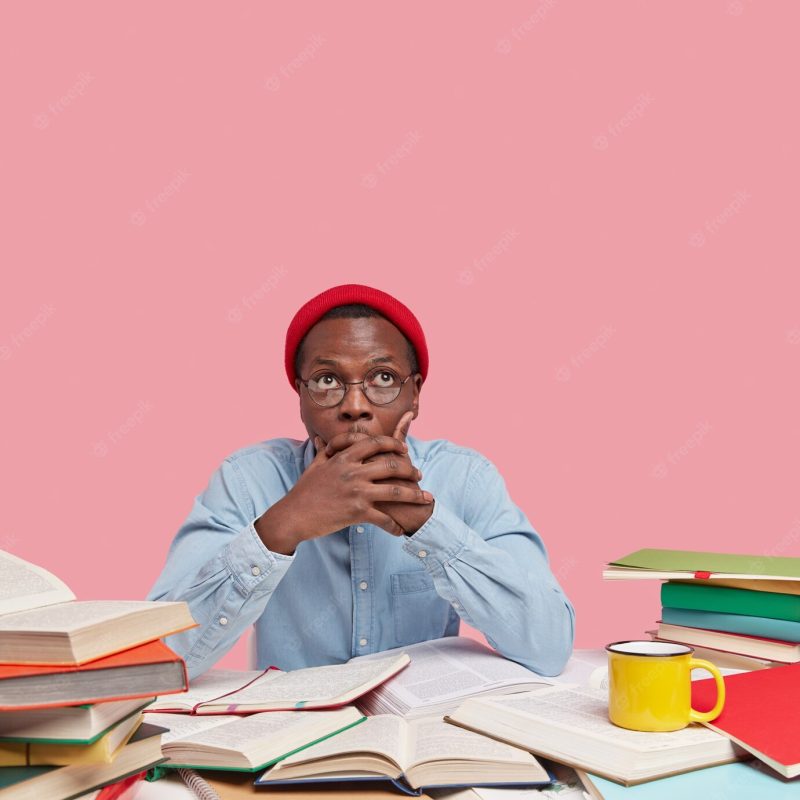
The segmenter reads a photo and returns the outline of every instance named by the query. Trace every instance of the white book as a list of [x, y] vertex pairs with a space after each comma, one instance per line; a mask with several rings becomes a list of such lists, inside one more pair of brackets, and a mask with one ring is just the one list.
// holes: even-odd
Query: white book
[[45, 569], [0, 549], [0, 663], [73, 665], [85, 663], [196, 626], [187, 605], [184, 601], [111, 600], [79, 601], [65, 583]]
[[265, 671], [248, 671], [212, 670], [191, 681], [189, 691], [183, 694], [160, 697], [148, 708], [147, 712], [164, 711], [193, 714], [247, 714], [264, 711], [324, 709], [348, 704], [404, 669], [411, 661], [406, 653], [394, 654], [372, 660], [352, 659], [345, 663], [283, 671], [272, 668]]
[[58, 740], [64, 743], [77, 744], [90, 744], [104, 734], [114, 725], [121, 720], [143, 710], [154, 698], [136, 698], [101, 702], [90, 704], [3, 711], [0, 715], [0, 741], [25, 741], [29, 742]]
[[[372, 715], [385, 713], [401, 715], [409, 719], [435, 714], [441, 715], [455, 709], [466, 697], [509, 694], [551, 684], [551, 679], [540, 676], [517, 663], [506, 659], [485, 645], [465, 637], [446, 637], [400, 648], [412, 658], [408, 668], [376, 688], [357, 702], [364, 713]], [[376, 653], [353, 660], [367, 661], [376, 658]]]
[[445, 719], [452, 723], [528, 750], [556, 761], [594, 773], [628, 785], [681, 772], [736, 760], [746, 754], [726, 737], [700, 725], [692, 724], [681, 730], [670, 732], [638, 732], [615, 726], [608, 719], [607, 690], [553, 686], [514, 696], [469, 699]]

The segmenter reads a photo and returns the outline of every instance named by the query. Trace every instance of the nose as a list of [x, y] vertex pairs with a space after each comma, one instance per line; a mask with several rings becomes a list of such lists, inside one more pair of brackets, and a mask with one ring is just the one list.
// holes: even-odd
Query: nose
[[372, 419], [373, 416], [371, 404], [363, 392], [363, 386], [356, 384], [348, 384], [346, 394], [339, 407], [339, 419], [344, 421], [365, 420]]

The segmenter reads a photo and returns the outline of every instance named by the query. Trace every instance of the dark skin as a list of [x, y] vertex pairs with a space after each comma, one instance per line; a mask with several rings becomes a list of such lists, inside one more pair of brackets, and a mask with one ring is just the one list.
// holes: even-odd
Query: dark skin
[[[255, 521], [255, 529], [266, 546], [274, 552], [292, 555], [300, 541], [321, 537], [345, 527], [364, 522], [375, 524], [396, 537], [417, 531], [433, 512], [434, 497], [419, 487], [421, 473], [411, 462], [405, 440], [411, 420], [417, 417], [422, 377], [418, 372], [405, 382], [397, 399], [387, 405], [372, 405], [358, 385], [350, 385], [340, 405], [323, 409], [310, 398], [306, 386], [297, 381], [301, 418], [316, 448], [316, 457], [289, 492]], [[345, 381], [360, 381], [375, 366], [391, 367], [403, 379], [411, 372], [406, 341], [398, 328], [381, 317], [323, 320], [311, 328], [304, 342], [299, 376], [304, 379], [331, 371]]]

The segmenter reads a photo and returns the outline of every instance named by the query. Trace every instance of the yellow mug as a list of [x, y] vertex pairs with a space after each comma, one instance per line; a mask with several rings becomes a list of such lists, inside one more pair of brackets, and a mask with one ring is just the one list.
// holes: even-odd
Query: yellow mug
[[[721, 714], [725, 700], [725, 687], [724, 680], [718, 669], [709, 661], [692, 658], [693, 648], [682, 644], [653, 641], [621, 641], [607, 645], [608, 657], [609, 719], [614, 724], [627, 729], [642, 731], [674, 731], [685, 727], [691, 722], [710, 722]], [[709, 712], [699, 712], [691, 707], [691, 671], [698, 668], [705, 669], [713, 675], [717, 689], [717, 702]]]

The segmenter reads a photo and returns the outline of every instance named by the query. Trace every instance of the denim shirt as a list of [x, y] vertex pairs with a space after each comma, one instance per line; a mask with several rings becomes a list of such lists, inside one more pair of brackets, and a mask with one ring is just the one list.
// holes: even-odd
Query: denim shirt
[[372, 524], [353, 525], [318, 538], [302, 541], [291, 556], [270, 552], [256, 533], [253, 522], [291, 489], [315, 455], [314, 441], [276, 438], [243, 448], [230, 455], [212, 475], [171, 544], [163, 570], [147, 597], [153, 600], [186, 600], [199, 627], [169, 637], [168, 644], [185, 659], [191, 678], [212, 667], [253, 624], [255, 628], [255, 646], [258, 668], [274, 665], [286, 670], [345, 661], [353, 657], [458, 633], [461, 620], [480, 631], [499, 653], [543, 675], [559, 674], [571, 652], [574, 634], [574, 609], [551, 571], [542, 539], [509, 496], [503, 479], [492, 462], [475, 450], [443, 440], [424, 441], [408, 435], [409, 458], [424, 473], [420, 486], [436, 498], [431, 517], [412, 535], [396, 537]]

